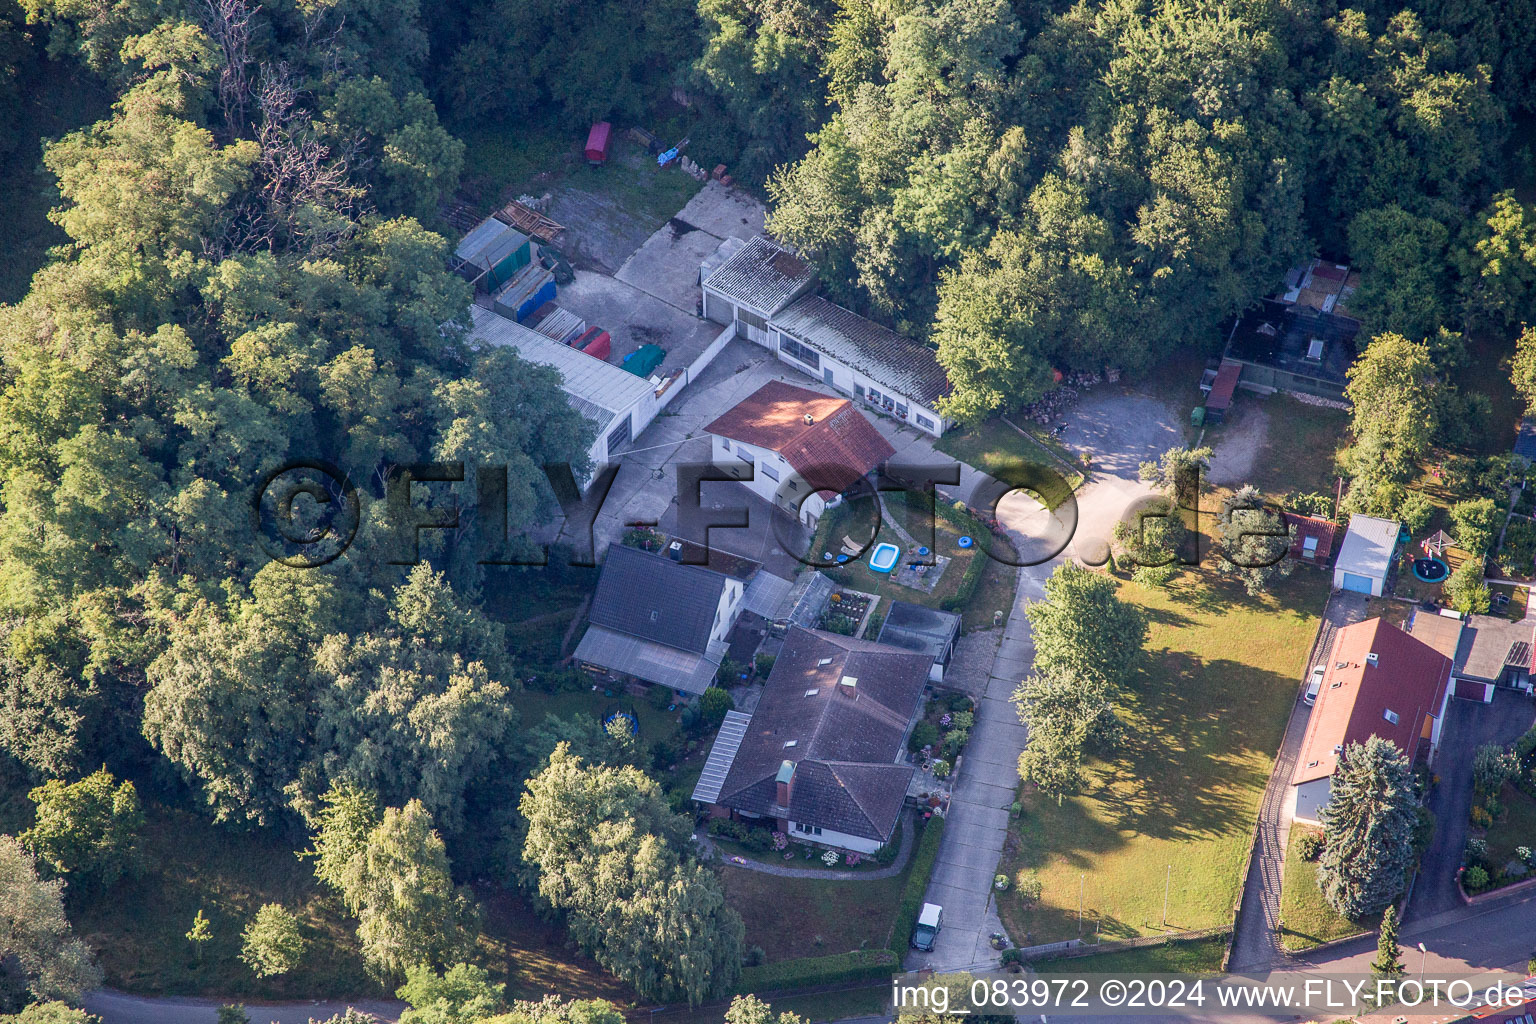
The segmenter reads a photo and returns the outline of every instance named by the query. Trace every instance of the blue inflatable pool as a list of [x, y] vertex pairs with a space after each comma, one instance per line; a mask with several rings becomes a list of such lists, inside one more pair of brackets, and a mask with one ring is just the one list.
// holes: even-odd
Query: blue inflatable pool
[[896, 567], [900, 554], [899, 548], [894, 544], [882, 542], [874, 548], [869, 561], [870, 568], [877, 572], [888, 573]]

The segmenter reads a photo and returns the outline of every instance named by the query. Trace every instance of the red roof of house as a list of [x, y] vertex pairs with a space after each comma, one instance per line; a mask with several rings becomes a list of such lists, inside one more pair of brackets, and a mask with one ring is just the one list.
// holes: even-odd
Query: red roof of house
[[[1451, 673], [1451, 660], [1383, 619], [1377, 618], [1341, 628], [1336, 635], [1319, 695], [1313, 708], [1293, 780], [1296, 785], [1333, 775], [1341, 749], [1347, 744], [1364, 742], [1374, 735], [1389, 740], [1412, 759], [1416, 755], [1426, 719], [1438, 717]], [[1394, 723], [1388, 716], [1389, 711], [1398, 719]]]
[[845, 398], [829, 396], [777, 380], [769, 382], [706, 427], [707, 432], [780, 453], [801, 476], [820, 489], [840, 492], [890, 458], [896, 452], [868, 420]]
[[1206, 408], [1221, 411], [1230, 407], [1233, 395], [1240, 376], [1242, 367], [1240, 363], [1227, 361], [1221, 364], [1206, 402]]
[[[1330, 557], [1338, 525], [1331, 521], [1320, 517], [1307, 516], [1286, 512], [1285, 519], [1292, 532], [1292, 539], [1288, 556], [1308, 564], [1325, 565]], [[1316, 548], [1309, 554], [1305, 549], [1305, 542], [1308, 537], [1316, 538]]]

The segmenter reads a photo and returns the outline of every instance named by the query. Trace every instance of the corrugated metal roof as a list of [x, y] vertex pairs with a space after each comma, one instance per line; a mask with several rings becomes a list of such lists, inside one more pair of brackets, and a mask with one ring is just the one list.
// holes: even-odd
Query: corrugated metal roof
[[949, 390], [949, 381], [933, 349], [818, 296], [812, 295], [798, 299], [773, 318], [773, 326], [828, 356], [866, 375], [886, 389], [930, 407]]
[[727, 647], [723, 644], [712, 644], [703, 656], [594, 625], [587, 630], [574, 655], [575, 659], [662, 686], [692, 694], [701, 693], [711, 685]]
[[714, 271], [742, 249], [747, 244], [745, 240], [732, 236], [723, 240], [713, 253], [708, 256], [701, 262], [699, 281], [707, 281]]
[[1335, 568], [1355, 574], [1376, 577], [1385, 577], [1390, 566], [1400, 528], [1399, 522], [1354, 513], [1350, 520]]
[[704, 282], [708, 287], [737, 302], [772, 316], [801, 290], [815, 280], [815, 270], [809, 263], [764, 237], [756, 236], [715, 270]]
[[705, 803], [716, 802], [751, 720], [751, 715], [732, 710], [727, 712], [692, 795], [693, 800]]
[[455, 251], [457, 257], [482, 267], [492, 266], [528, 241], [528, 237], [494, 217], [490, 217], [480, 223], [465, 236]]
[[564, 389], [573, 406], [586, 417], [605, 426], [620, 414], [625, 414], [653, 390], [650, 383], [613, 365], [554, 341], [535, 331], [488, 310], [475, 306], [471, 308], [472, 326], [469, 336], [472, 343], [514, 347], [523, 358], [555, 368], [561, 375]]
[[1217, 374], [1206, 402], [1206, 409], [1223, 411], [1229, 408], [1242, 370], [1242, 364], [1232, 361], [1223, 361]]

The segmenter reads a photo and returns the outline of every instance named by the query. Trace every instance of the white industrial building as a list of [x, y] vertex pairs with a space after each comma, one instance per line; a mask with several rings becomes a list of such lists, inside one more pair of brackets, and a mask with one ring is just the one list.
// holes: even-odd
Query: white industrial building
[[663, 404], [656, 394], [657, 384], [574, 348], [565, 345], [484, 308], [472, 306], [471, 345], [511, 346], [524, 359], [555, 368], [561, 375], [563, 389], [570, 405], [597, 426], [597, 436], [589, 451], [593, 472], [616, 459], [655, 417]]
[[781, 361], [853, 398], [860, 407], [886, 415], [938, 437], [952, 424], [938, 412], [938, 402], [949, 390], [948, 379], [934, 350], [817, 295], [814, 268], [794, 254], [760, 235], [722, 259], [719, 252], [702, 266], [705, 317], [736, 328], [736, 333], [776, 353]]

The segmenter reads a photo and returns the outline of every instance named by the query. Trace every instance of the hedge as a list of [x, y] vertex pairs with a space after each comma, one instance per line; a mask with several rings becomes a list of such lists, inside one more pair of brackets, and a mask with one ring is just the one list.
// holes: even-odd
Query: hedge
[[827, 956], [792, 959], [765, 965], [744, 968], [736, 990], [739, 995], [777, 991], [783, 991], [855, 981], [890, 977], [901, 969], [900, 956], [888, 949], [865, 949]]
[[946, 819], [937, 816], [930, 818], [919, 839], [890, 937], [890, 949], [899, 958], [905, 954], [909, 946], [912, 932], [923, 904], [929, 880], [937, 857]]

